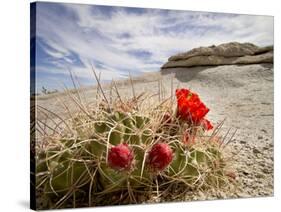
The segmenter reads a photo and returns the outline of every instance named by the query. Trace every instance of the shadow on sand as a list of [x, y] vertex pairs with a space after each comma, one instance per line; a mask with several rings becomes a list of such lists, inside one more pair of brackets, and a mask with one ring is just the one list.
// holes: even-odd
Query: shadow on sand
[[[193, 67], [184, 67], [161, 69], [161, 74], [165, 75], [170, 74], [174, 74], [175, 78], [182, 82], [188, 82], [193, 79], [201, 72], [215, 68], [220, 66], [197, 66]], [[269, 63], [261, 63], [263, 64], [258, 64], [265, 68], [271, 69], [273, 66], [273, 64]], [[252, 65], [254, 64], [238, 64], [234, 66], [242, 66]], [[222, 66], [227, 66], [229, 65], [219, 65]], [[234, 65], [231, 65], [229, 66], [233, 66]]]

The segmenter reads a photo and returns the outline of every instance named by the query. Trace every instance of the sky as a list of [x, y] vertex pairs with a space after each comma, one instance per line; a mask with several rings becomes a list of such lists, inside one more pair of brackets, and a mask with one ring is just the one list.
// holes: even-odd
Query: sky
[[94, 85], [95, 81], [91, 69], [91, 63], [97, 72], [101, 74], [101, 80], [107, 82], [112, 80], [127, 78], [129, 72], [134, 76], [140, 75], [145, 72], [159, 71], [161, 66], [166, 62], [169, 57], [177, 53], [184, 52], [196, 47], [214, 45], [232, 41], [243, 42], [250, 42], [260, 46], [273, 45], [273, 17], [269, 16], [242, 15], [234, 14], [169, 10], [120, 7], [41, 2], [36, 5], [36, 35], [35, 39], [36, 57], [35, 64], [31, 64], [31, 71], [36, 71], [36, 92], [40, 93], [43, 86], [49, 90], [61, 89], [63, 84], [70, 88], [72, 87], [70, 71], [75, 75], [82, 86]]

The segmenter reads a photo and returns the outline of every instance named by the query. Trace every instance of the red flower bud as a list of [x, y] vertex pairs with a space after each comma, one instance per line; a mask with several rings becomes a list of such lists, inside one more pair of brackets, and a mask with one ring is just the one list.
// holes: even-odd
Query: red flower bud
[[158, 143], [154, 145], [149, 152], [148, 155], [147, 161], [150, 167], [153, 171], [161, 171], [165, 169], [171, 162], [173, 158], [173, 152], [169, 145], [165, 143]]
[[119, 144], [119, 145], [112, 147], [109, 152], [108, 157], [108, 163], [111, 168], [118, 170], [128, 170], [131, 168], [134, 157], [133, 151], [129, 148], [127, 144]]

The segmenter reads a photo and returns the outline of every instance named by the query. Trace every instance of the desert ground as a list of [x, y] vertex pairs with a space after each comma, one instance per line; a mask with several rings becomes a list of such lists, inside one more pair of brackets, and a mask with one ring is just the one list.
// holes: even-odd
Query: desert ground
[[[222, 131], [222, 135], [226, 133], [230, 129], [229, 138], [236, 130], [236, 132], [229, 145], [234, 158], [233, 162], [238, 174], [237, 181], [237, 189], [233, 192], [216, 192], [202, 193], [200, 192], [187, 194], [184, 200], [199, 200], [223, 198], [248, 197], [269, 196], [273, 196], [273, 152], [274, 148], [273, 139], [273, 119], [274, 115], [273, 78], [273, 64], [252, 64], [250, 65], [235, 65], [203, 66], [184, 68], [172, 68], [158, 72], [148, 73], [139, 77], [133, 77], [133, 83], [135, 95], [141, 94], [142, 92], [159, 93], [159, 84], [161, 84], [163, 97], [169, 97], [171, 94], [171, 84], [173, 84], [173, 94], [177, 87], [183, 88], [189, 88], [199, 94], [201, 98], [210, 109], [208, 117], [215, 125], [225, 120]], [[70, 100], [65, 93], [60, 93], [36, 97], [36, 105], [39, 105], [55, 113], [62, 117], [67, 118], [67, 114], [61, 104], [63, 102], [73, 111], [77, 110], [77, 106]], [[133, 95], [131, 83], [127, 80], [117, 82], [118, 89], [122, 97], [129, 97]], [[81, 89], [81, 98], [85, 98], [86, 102], [90, 104], [95, 101], [97, 87], [95, 86], [89, 88]], [[110, 84], [103, 85], [106, 95], [110, 95]], [[46, 116], [39, 113], [36, 115], [43, 121], [48, 121]], [[50, 117], [56, 118], [54, 115], [50, 114]]]

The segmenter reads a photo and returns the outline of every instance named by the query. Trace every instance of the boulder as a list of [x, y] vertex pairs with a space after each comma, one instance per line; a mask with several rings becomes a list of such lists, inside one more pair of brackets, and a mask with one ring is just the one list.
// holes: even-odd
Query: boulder
[[273, 46], [259, 47], [255, 45], [250, 43], [245, 43], [231, 42], [215, 46], [203, 47], [195, 48], [187, 52], [179, 54], [172, 56], [168, 59], [168, 62], [163, 65], [162, 69], [168, 68], [200, 66], [219, 65], [249, 64], [273, 63]]

